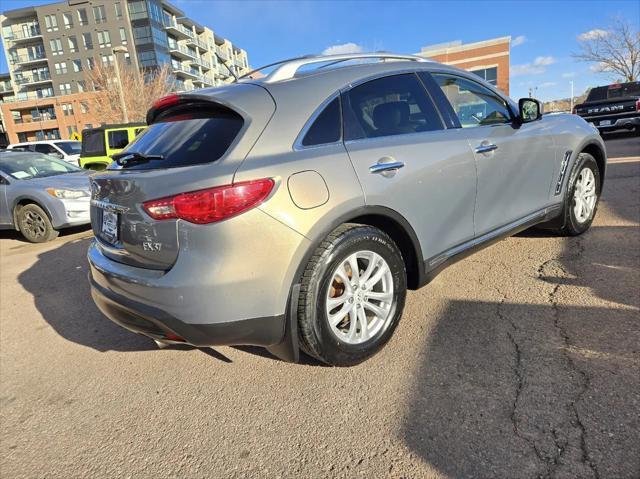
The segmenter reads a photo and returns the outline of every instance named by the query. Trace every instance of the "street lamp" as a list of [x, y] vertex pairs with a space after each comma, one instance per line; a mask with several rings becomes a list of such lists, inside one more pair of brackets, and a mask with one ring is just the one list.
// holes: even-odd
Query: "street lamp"
[[127, 110], [121, 80], [119, 67], [117, 55], [119, 53], [128, 53], [128, 49], [123, 46], [118, 46], [111, 49], [114, 55], [115, 63], [115, 71], [117, 80], [119, 97], [120, 101], [121, 107], [123, 114], [124, 124], [129, 122]]

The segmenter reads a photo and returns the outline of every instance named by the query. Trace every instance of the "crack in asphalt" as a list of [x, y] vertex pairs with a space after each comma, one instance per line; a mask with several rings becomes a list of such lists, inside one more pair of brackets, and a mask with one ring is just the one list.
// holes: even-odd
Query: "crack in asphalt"
[[[573, 345], [566, 329], [560, 323], [560, 310], [557, 297], [558, 292], [562, 285], [558, 283], [552, 289], [548, 296], [548, 301], [552, 308], [554, 320], [553, 324], [564, 344], [563, 353], [569, 367], [581, 377], [580, 389], [568, 406], [573, 416], [572, 426], [579, 428], [580, 436], [581, 462], [589, 467], [596, 479], [600, 479], [599, 471], [589, 452], [586, 442], [587, 433], [577, 408], [577, 404], [581, 402], [584, 395], [590, 386], [590, 379], [586, 372], [579, 368], [569, 353]], [[571, 244], [570, 253], [563, 258], [556, 258], [545, 261], [538, 269], [538, 276], [544, 280], [544, 271], [547, 266], [552, 263], [566, 276], [567, 272], [560, 260], [565, 259], [576, 264], [581, 259], [585, 249], [582, 238], [575, 238], [575, 244]], [[553, 463], [546, 477], [550, 477], [555, 471], [566, 449], [566, 445], [561, 447], [558, 440], [557, 432], [553, 430], [554, 441], [558, 452], [553, 459]]]

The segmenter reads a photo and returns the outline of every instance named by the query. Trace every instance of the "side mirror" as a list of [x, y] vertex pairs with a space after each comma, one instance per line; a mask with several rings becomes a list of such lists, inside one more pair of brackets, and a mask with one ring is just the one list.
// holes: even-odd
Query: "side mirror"
[[542, 116], [542, 105], [538, 100], [530, 98], [522, 98], [518, 101], [520, 122], [525, 123], [531, 122], [540, 119]]

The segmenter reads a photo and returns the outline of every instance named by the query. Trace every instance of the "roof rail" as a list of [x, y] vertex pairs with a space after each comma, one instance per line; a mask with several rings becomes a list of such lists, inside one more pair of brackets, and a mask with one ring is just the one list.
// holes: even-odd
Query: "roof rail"
[[407, 55], [379, 52], [381, 53], [359, 53], [313, 56], [309, 55], [270, 64], [252, 71], [240, 78], [248, 77], [253, 73], [269, 67], [279, 65], [263, 81], [270, 83], [291, 79], [301, 67], [311, 64], [320, 63], [329, 63], [325, 66], [356, 59], [404, 60], [420, 62], [427, 62], [428, 60], [422, 57], [414, 55]]

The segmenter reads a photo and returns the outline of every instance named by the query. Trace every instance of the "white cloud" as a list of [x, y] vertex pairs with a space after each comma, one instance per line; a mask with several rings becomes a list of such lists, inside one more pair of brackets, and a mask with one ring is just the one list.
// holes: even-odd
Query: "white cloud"
[[610, 33], [606, 31], [601, 29], [592, 29], [592, 30], [585, 32], [584, 32], [577, 37], [579, 41], [585, 41], [594, 40], [606, 36]]
[[548, 88], [556, 86], [558, 84], [555, 82], [544, 82], [537, 86], [540, 88]]
[[562, 78], [571, 78], [575, 77], [576, 73], [574, 72], [569, 72], [561, 74]]
[[346, 54], [349, 53], [359, 53], [363, 51], [363, 47], [353, 42], [348, 43], [333, 45], [328, 47], [323, 50], [322, 54], [325, 55]]
[[521, 45], [526, 42], [526, 37], [523, 35], [519, 35], [512, 40], [511, 45], [512, 47], [516, 47]]
[[517, 65], [513, 65], [511, 68], [511, 75], [513, 76], [536, 75], [545, 73], [546, 67], [556, 62], [555, 58], [551, 56], [537, 56], [533, 62]]
[[596, 73], [608, 72], [610, 69], [607, 64], [600, 62], [599, 63], [595, 63], [591, 65], [590, 64], [589, 70]]

